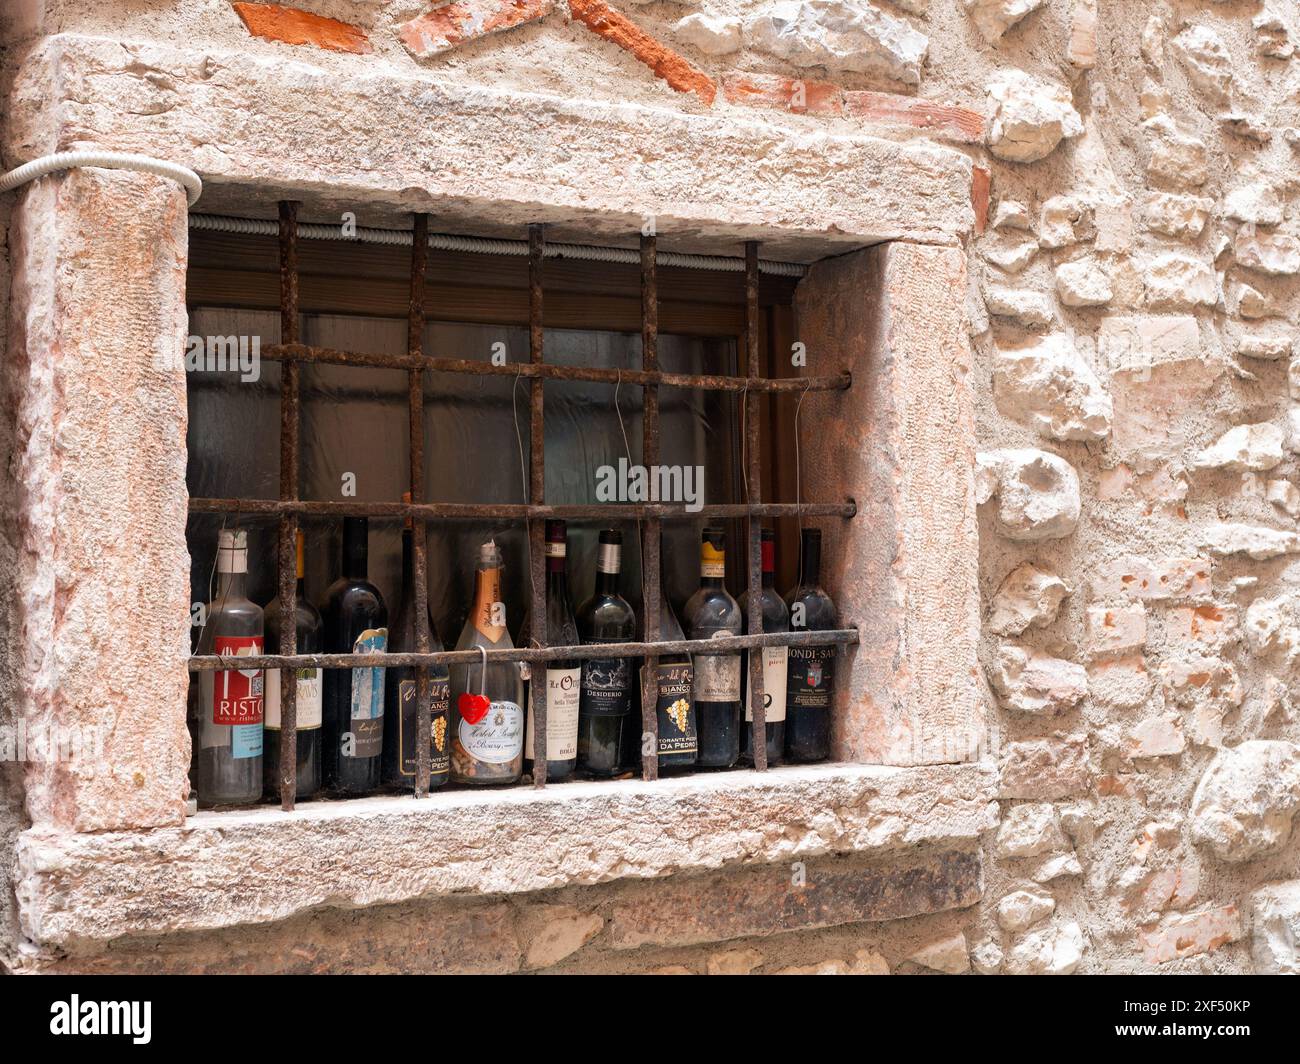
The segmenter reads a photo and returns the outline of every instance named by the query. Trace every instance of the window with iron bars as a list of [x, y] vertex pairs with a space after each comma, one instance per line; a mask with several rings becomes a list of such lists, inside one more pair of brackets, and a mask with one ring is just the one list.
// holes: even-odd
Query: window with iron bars
[[[442, 357], [424, 351], [431, 241], [429, 215], [415, 215], [410, 232], [390, 231], [392, 243], [410, 243], [404, 355], [306, 344], [300, 334], [299, 240], [340, 234], [298, 224], [296, 202], [282, 202], [277, 227], [280, 343], [261, 348], [261, 359], [279, 363], [279, 498], [191, 496], [190, 513], [276, 523], [279, 601], [293, 602], [296, 577], [294, 547], [300, 522], [354, 516], [412, 524], [417, 651], [379, 655], [298, 653], [292, 624], [282, 625], [280, 644], [263, 655], [238, 659], [242, 669], [282, 669], [279, 795], [284, 810], [295, 807], [297, 726], [295, 668], [415, 667], [421, 706], [426, 703], [429, 666], [480, 663], [478, 650], [429, 652], [427, 531], [432, 526], [485, 520], [520, 522], [527, 528], [531, 645], [486, 652], [488, 660], [540, 663], [559, 659], [640, 658], [646, 663], [640, 695], [641, 728], [654, 739], [643, 750], [640, 769], [646, 781], [658, 778], [656, 691], [653, 666], [661, 654], [748, 649], [773, 645], [852, 645], [858, 632], [842, 620], [840, 629], [665, 642], [659, 638], [659, 600], [662, 584], [661, 522], [731, 521], [745, 528], [750, 632], [762, 632], [759, 608], [761, 520], [850, 519], [856, 511], [852, 501], [803, 503], [787, 478], [768, 468], [768, 489], [795, 495], [796, 502], [764, 502], [760, 400], [850, 388], [848, 371], [828, 375], [762, 376], [762, 338], [775, 350], [793, 339], [788, 321], [763, 321], [760, 294], [766, 275], [799, 273], [759, 259], [758, 243], [746, 243], [743, 258], [689, 259], [695, 277], [723, 274], [738, 282], [736, 315], [708, 321], [674, 311], [674, 332], [705, 332], [738, 338], [742, 373], [667, 373], [660, 367], [660, 269], [689, 261], [659, 250], [656, 235], [640, 235], [639, 265], [640, 368], [547, 362], [544, 324], [610, 321], [617, 328], [628, 328], [627, 298], [602, 312], [598, 293], [554, 315], [546, 310], [545, 266], [565, 256], [565, 246], [548, 246], [543, 226], [533, 225], [513, 249], [526, 252], [526, 292], [496, 293], [498, 302], [510, 302], [527, 331], [527, 362]], [[661, 451], [660, 387], [739, 400], [740, 427], [715, 410], [744, 466], [736, 472], [743, 501], [690, 506], [680, 502], [546, 504], [545, 391], [547, 382], [590, 382], [619, 389], [641, 389], [641, 466], [657, 467]], [[303, 364], [406, 372], [409, 501], [304, 500], [300, 485], [301, 371]], [[528, 424], [520, 427], [519, 460], [526, 465], [526, 503], [492, 503], [430, 500], [425, 496], [426, 374], [507, 378], [515, 386], [527, 381]], [[549, 518], [636, 523], [641, 530], [642, 641], [559, 647], [546, 644], [544, 523]], [[546, 684], [532, 685], [535, 744], [532, 785], [546, 786]], [[234, 306], [262, 305], [238, 286], [210, 277], [198, 282], [208, 300]], [[418, 713], [416, 797], [429, 793], [430, 716]], [[749, 669], [754, 734], [764, 734], [763, 669]], [[191, 674], [229, 669], [231, 658], [196, 654], [190, 657]], [[503, 251], [505, 243], [434, 237], [434, 245]], [[486, 306], [452, 312], [451, 318], [502, 319], [489, 293]], [[340, 278], [333, 300], [344, 310], [359, 311], [356, 292]], [[753, 769], [768, 769], [765, 745], [756, 742]], [[201, 250], [191, 261], [191, 288], [204, 265]], [[266, 226], [245, 222], [244, 231], [257, 233]]]

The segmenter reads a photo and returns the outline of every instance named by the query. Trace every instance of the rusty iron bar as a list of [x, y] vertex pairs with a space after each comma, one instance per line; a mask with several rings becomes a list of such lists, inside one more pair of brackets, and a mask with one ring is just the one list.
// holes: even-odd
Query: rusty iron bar
[[362, 367], [407, 370], [418, 367], [430, 371], [476, 375], [551, 379], [642, 386], [649, 384], [690, 389], [739, 392], [791, 392], [848, 390], [852, 384], [851, 373], [846, 370], [836, 375], [792, 378], [750, 378], [746, 376], [696, 375], [652, 371], [533, 363], [507, 363], [503, 365], [462, 359], [356, 352], [296, 343], [272, 345], [262, 348], [261, 357], [268, 361], [295, 361]]
[[[415, 214], [410, 267], [410, 295], [407, 325], [407, 355], [422, 362], [424, 317], [425, 275], [427, 266], [429, 218], [428, 214]], [[408, 384], [410, 483], [411, 502], [421, 502], [424, 496], [424, 438], [423, 366], [417, 365], [409, 369]], [[431, 646], [427, 601], [427, 561], [426, 525], [423, 519], [412, 516], [413, 588], [401, 590], [414, 596], [416, 644], [419, 652], [427, 653]], [[416, 763], [415, 798], [421, 798], [428, 794], [431, 769], [431, 721], [427, 710], [430, 696], [428, 666], [417, 666], [416, 737]], [[399, 697], [399, 720], [395, 723], [399, 732], [401, 728]]]
[[[487, 651], [488, 662], [507, 661], [542, 662], [561, 659], [609, 659], [623, 657], [644, 657], [650, 654], [671, 655], [736, 651], [772, 646], [857, 645], [860, 635], [856, 628], [791, 632], [721, 637], [708, 640], [679, 640], [650, 643], [641, 641], [633, 642], [530, 648], [520, 647]], [[350, 668], [363, 667], [394, 668], [430, 665], [478, 664], [482, 659], [478, 649], [429, 653], [394, 653], [375, 656], [350, 653], [300, 654], [289, 657], [274, 655], [238, 657], [239, 667], [246, 669], [287, 668]], [[221, 671], [231, 668], [232, 656], [196, 655], [187, 660], [190, 672]]]
[[[759, 371], [759, 289], [758, 244], [755, 240], [745, 243], [745, 347], [746, 375], [750, 381], [757, 380]], [[748, 656], [749, 701], [751, 708], [751, 749], [755, 770], [762, 772], [767, 770], [766, 711], [764, 703], [764, 684], [763, 653], [751, 651]], [[761, 503], [761, 474], [759, 394], [753, 390], [744, 392], [744, 411], [747, 470], [743, 471], [747, 487], [746, 500], [754, 504]], [[761, 580], [761, 519], [752, 514], [748, 518], [748, 606], [747, 629], [750, 633], [762, 633]]]
[[[530, 366], [543, 366], [544, 345], [542, 272], [545, 252], [544, 226], [532, 223], [528, 229], [529, 331]], [[531, 638], [540, 649], [547, 646], [544, 518], [530, 515], [528, 520], [529, 560], [531, 592]], [[530, 385], [530, 438], [528, 503], [535, 505], [544, 505], [544, 386], [542, 377], [533, 375]], [[543, 667], [541, 678], [529, 676], [529, 700], [533, 715], [533, 781], [536, 788], [544, 788], [547, 780], [547, 684]]]
[[[657, 239], [652, 233], [641, 236], [642, 368], [649, 375], [658, 371], [657, 339], [658, 330]], [[644, 638], [647, 643], [657, 643], [660, 638], [660, 597], [662, 593], [660, 546], [661, 520], [657, 517], [647, 517], [641, 545], [643, 589]], [[658, 779], [658, 655], [650, 653], [645, 656], [641, 695], [643, 779], [651, 781]], [[660, 438], [658, 385], [647, 380], [643, 385], [643, 426], [642, 465], [650, 470], [659, 464]]]
[[[291, 358], [282, 364], [280, 407], [280, 500], [286, 502], [297, 501], [299, 493], [299, 364]], [[281, 342], [294, 346], [298, 341], [299, 281], [297, 255], [297, 201], [280, 201], [279, 206], [279, 256], [281, 327]], [[298, 512], [286, 509], [280, 513], [278, 590], [280, 615], [280, 654], [290, 656], [296, 653], [296, 543]], [[297, 785], [297, 674], [294, 668], [282, 668], [280, 675], [280, 754], [279, 775], [281, 808], [287, 812], [294, 810]]]
[[592, 519], [631, 521], [652, 518], [667, 520], [727, 519], [754, 516], [779, 517], [854, 517], [857, 505], [851, 500], [841, 503], [813, 503], [711, 504], [690, 512], [683, 504], [637, 504], [627, 503], [552, 505], [419, 503], [215, 498], [190, 498], [189, 513], [238, 513], [245, 517], [291, 513], [318, 517], [363, 516], [381, 519], [421, 518], [425, 520], [526, 520], [531, 518]]

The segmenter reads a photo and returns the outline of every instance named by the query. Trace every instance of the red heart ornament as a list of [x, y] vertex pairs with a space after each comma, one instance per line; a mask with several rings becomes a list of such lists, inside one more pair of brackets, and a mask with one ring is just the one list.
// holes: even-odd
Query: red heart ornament
[[486, 715], [490, 707], [490, 701], [488, 697], [482, 694], [462, 693], [458, 698], [457, 708], [461, 717], [472, 725], [478, 724]]

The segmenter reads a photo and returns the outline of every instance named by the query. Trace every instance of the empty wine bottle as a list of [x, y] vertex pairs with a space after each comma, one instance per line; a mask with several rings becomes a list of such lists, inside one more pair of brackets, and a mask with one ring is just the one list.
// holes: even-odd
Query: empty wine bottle
[[[620, 767], [623, 726], [632, 705], [632, 666], [628, 658], [594, 659], [584, 661], [581, 671], [578, 742], [578, 764], [583, 771], [598, 776], [612, 776]], [[596, 588], [592, 596], [580, 606], [577, 622], [582, 644], [605, 644], [632, 641], [637, 623], [632, 608], [617, 590], [621, 561], [622, 534], [615, 530], [606, 530], [599, 533]]]
[[[451, 693], [451, 781], [473, 785], [506, 785], [521, 779], [525, 724], [523, 679], [517, 663], [496, 661], [484, 668], [481, 664], [455, 665], [450, 669]], [[503, 565], [500, 550], [492, 540], [479, 547], [473, 605], [455, 649], [508, 649], [514, 646], [506, 626], [505, 607], [501, 597]]]
[[[308, 799], [316, 795], [321, 783], [322, 671], [318, 668], [296, 669], [296, 798]], [[292, 609], [296, 635], [296, 653], [314, 654], [323, 651], [323, 620], [317, 608], [306, 599], [304, 591], [304, 534], [299, 530], [296, 535], [296, 585]], [[265, 717], [264, 786], [267, 797], [278, 797], [280, 789], [280, 758], [281, 716], [280, 699], [281, 669], [271, 669], [265, 676]], [[279, 654], [282, 610], [278, 594], [265, 608], [265, 643], [270, 651]]]
[[[698, 652], [694, 655], [694, 696], [698, 733], [699, 767], [729, 768], [738, 761], [740, 744], [740, 658], [737, 652], [714, 653]], [[701, 553], [701, 586], [686, 604], [685, 617], [690, 638], [694, 640], [740, 635], [742, 626], [740, 608], [736, 601], [725, 589], [725, 534], [721, 528], [705, 528], [702, 534]]]
[[[826, 759], [830, 753], [830, 734], [832, 693], [836, 660], [836, 646], [791, 646], [787, 689], [786, 756], [793, 762], [812, 762]], [[837, 624], [833, 602], [820, 586], [821, 533], [819, 529], [803, 529], [801, 536], [800, 582], [786, 595], [792, 632], [833, 630]]]
[[[375, 791], [381, 782], [385, 669], [377, 667], [325, 670], [323, 720], [324, 787], [336, 796], [361, 796]], [[342, 574], [328, 590], [325, 614], [326, 651], [331, 653], [382, 654], [387, 649], [388, 613], [379, 590], [367, 579], [368, 541], [368, 518], [348, 517], [344, 519]]]
[[[386, 789], [408, 791], [415, 786], [417, 771], [419, 713], [418, 671], [412, 667], [388, 669], [385, 681], [385, 700], [382, 780]], [[445, 665], [434, 665], [427, 668], [426, 707], [430, 731], [430, 789], [445, 785], [449, 774], [449, 746], [447, 740], [449, 701], [449, 671]], [[419, 649], [418, 640], [414, 559], [413, 522], [408, 518], [402, 533], [402, 571], [401, 598], [390, 629], [388, 653], [414, 652]], [[425, 620], [429, 637], [429, 653], [438, 653], [444, 650], [426, 606]], [[403, 501], [410, 503], [410, 492], [403, 494]]]
[[[258, 801], [262, 796], [263, 755], [264, 674], [262, 669], [203, 671], [192, 686], [190, 715], [193, 743], [193, 782], [200, 807], [247, 804]], [[219, 533], [217, 557], [217, 587], [198, 641], [197, 654], [237, 657], [257, 656], [264, 653], [264, 610], [247, 598], [247, 532], [223, 530]]]
[[[683, 653], [663, 655], [659, 658], [656, 671], [657, 700], [658, 762], [661, 772], [680, 771], [696, 764], [698, 753], [698, 737], [694, 699], [694, 672], [691, 656]], [[660, 599], [660, 641], [671, 642], [685, 639], [682, 630], [665, 591], [661, 586]], [[635, 699], [632, 715], [639, 716]]]
[[[765, 742], [768, 765], [779, 763], [784, 758], [788, 648], [784, 646], [773, 646], [742, 653], [742, 689], [745, 702], [745, 726], [742, 733], [742, 760], [754, 764], [752, 692], [749, 670], [753, 662], [762, 661], [765, 716]], [[784, 601], [775, 590], [775, 535], [771, 529], [761, 529], [761, 560], [762, 578], [760, 598], [763, 633], [781, 633], [789, 631], [789, 613]], [[747, 635], [752, 633], [749, 626], [749, 594], [747, 590], [739, 601]]]
[[[525, 767], [532, 772], [534, 757], [534, 727], [532, 693], [535, 684], [545, 683], [547, 780], [558, 781], [571, 777], [576, 770], [581, 674], [581, 662], [576, 659], [560, 659], [532, 665], [529, 687], [529, 703], [525, 744]], [[551, 646], [571, 646], [579, 644], [579, 637], [567, 585], [567, 545], [566, 522], [553, 519], [546, 522], [546, 642]], [[520, 633], [520, 645], [528, 646], [531, 628], [531, 610]]]

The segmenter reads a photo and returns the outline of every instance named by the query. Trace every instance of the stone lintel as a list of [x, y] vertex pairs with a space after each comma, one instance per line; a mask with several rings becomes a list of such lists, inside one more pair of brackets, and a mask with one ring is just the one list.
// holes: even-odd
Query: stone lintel
[[[247, 812], [200, 813], [178, 828], [86, 834], [32, 828], [18, 840], [18, 895], [24, 936], [37, 947], [69, 949], [126, 935], [152, 935], [275, 922], [317, 907], [351, 908], [451, 895], [497, 895], [781, 862], [787, 880], [790, 862], [837, 854], [896, 855], [902, 850], [970, 848], [996, 821], [993, 771], [985, 764], [900, 769], [878, 766], [821, 765], [657, 780], [575, 783], [539, 790], [437, 793], [422, 801], [400, 796], [306, 804], [290, 815], [270, 807]], [[968, 869], [940, 892], [955, 905], [968, 895]], [[849, 901], [865, 910], [869, 900], [850, 890]], [[898, 915], [928, 910], [911, 901]]]
[[690, 112], [635, 104], [577, 100], [465, 85], [449, 75], [401, 69], [382, 57], [329, 54], [330, 66], [226, 48], [131, 43], [67, 34], [47, 38], [26, 57], [17, 72], [3, 141], [6, 161], [15, 164], [52, 151], [95, 148], [151, 154], [193, 167], [207, 187], [197, 210], [273, 217], [276, 198], [302, 199], [305, 220], [332, 221], [351, 210], [367, 225], [410, 225], [405, 211], [432, 211], [438, 231], [517, 236], [529, 221], [554, 225], [552, 238], [632, 243], [650, 215], [667, 247], [717, 252], [720, 244], [761, 239], [766, 257], [808, 260], [889, 239], [954, 244], [972, 228], [971, 161], [958, 151], [922, 142], [898, 143], [859, 134], [780, 124], [766, 113]]

